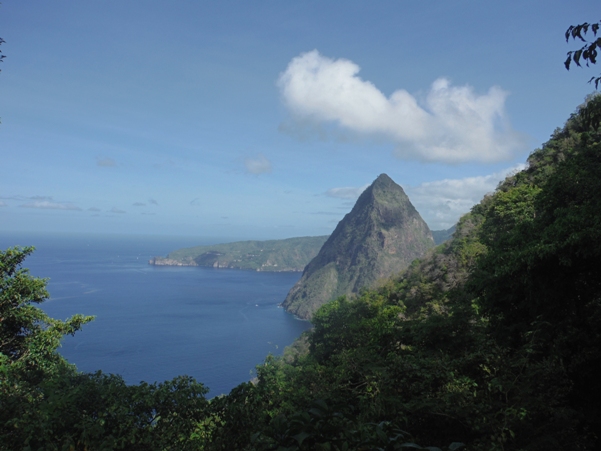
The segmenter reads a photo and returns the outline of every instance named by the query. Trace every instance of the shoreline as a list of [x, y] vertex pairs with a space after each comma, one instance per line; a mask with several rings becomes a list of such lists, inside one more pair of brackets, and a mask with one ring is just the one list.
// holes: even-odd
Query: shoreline
[[243, 270], [259, 272], [303, 272], [304, 269], [295, 268], [285, 269], [271, 269], [275, 266], [264, 266], [256, 269], [245, 267], [237, 266], [230, 263], [216, 261], [211, 265], [201, 265], [194, 261], [184, 261], [162, 257], [155, 256], [148, 260], [148, 264], [152, 266], [161, 266], [184, 267], [196, 267], [220, 269], [228, 269]]

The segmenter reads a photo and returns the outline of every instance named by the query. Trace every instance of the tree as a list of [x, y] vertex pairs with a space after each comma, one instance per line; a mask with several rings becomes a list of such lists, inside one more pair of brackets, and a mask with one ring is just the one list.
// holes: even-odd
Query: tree
[[[2, 56], [2, 52], [0, 49], [0, 62], [2, 62], [2, 60], [7, 56], [3, 55]], [[5, 42], [4, 39], [3, 40], [0, 36], [0, 45]], [[1, 73], [1, 68], [0, 71]]]
[[[578, 39], [585, 44], [580, 49], [567, 52], [567, 58], [564, 64], [568, 71], [572, 62], [580, 67], [583, 60], [588, 68], [590, 64], [596, 64], [598, 51], [601, 47], [601, 36], [597, 38], [597, 33], [601, 25], [601, 21], [596, 23], [590, 24], [586, 22], [582, 24], [570, 26], [565, 33], [566, 42], [569, 42], [570, 38], [574, 40]], [[592, 76], [588, 83], [594, 82], [597, 90], [601, 80], [601, 76], [596, 77]], [[596, 40], [588, 41], [585, 37], [590, 30]]]
[[[2, 55], [2, 51], [0, 49], [0, 62], [2, 62], [2, 61], [6, 56], [7, 55]], [[4, 39], [0, 37], [0, 45], [6, 42], [5, 41]]]
[[0, 252], [0, 450], [33, 449], [64, 450], [104, 449], [153, 450], [198, 450], [204, 437], [197, 432], [197, 426], [206, 416], [207, 401], [205, 397], [208, 389], [190, 377], [182, 376], [157, 384], [127, 385], [120, 376], [98, 373], [90, 374], [80, 373], [57, 352], [62, 337], [67, 334], [73, 334], [94, 317], [76, 315], [65, 321], [52, 319], [35, 305], [47, 300], [46, 279], [32, 277], [27, 269], [20, 268], [24, 260], [33, 251], [32, 247], [22, 248], [16, 247]]
[[51, 318], [35, 305], [44, 302], [49, 295], [46, 289], [46, 279], [32, 277], [27, 269], [20, 268], [24, 259], [34, 251], [33, 247], [20, 248], [16, 247], [0, 252], [0, 371], [5, 374], [9, 371], [15, 372], [17, 369], [23, 377], [52, 370], [53, 366], [67, 364], [56, 351], [63, 336], [68, 334], [73, 335], [84, 324], [92, 320], [91, 316], [76, 315], [65, 321], [58, 320]]

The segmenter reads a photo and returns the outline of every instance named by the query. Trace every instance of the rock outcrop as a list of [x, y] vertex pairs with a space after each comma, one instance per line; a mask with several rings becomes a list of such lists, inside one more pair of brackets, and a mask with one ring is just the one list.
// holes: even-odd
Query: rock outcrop
[[379, 280], [406, 269], [413, 260], [424, 255], [427, 250], [435, 245], [431, 232], [401, 187], [385, 174], [381, 174], [360, 196], [352, 210], [342, 219], [316, 256], [306, 267], [300, 280], [290, 291], [282, 305], [290, 312], [304, 319], [310, 319], [314, 312], [323, 304], [342, 295], [351, 295], [359, 292], [360, 288], [373, 286]]

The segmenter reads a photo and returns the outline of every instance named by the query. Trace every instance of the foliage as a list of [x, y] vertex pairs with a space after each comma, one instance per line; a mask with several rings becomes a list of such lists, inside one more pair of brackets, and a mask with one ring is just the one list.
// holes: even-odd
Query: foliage
[[[529, 157], [528, 169], [511, 176], [461, 220], [452, 239], [431, 251], [426, 257], [413, 263], [401, 276], [382, 284], [377, 290], [364, 291], [356, 300], [340, 298], [318, 309], [313, 319], [314, 328], [307, 338], [309, 349], [304, 355], [267, 360], [259, 370], [258, 388], [269, 401], [268, 411], [273, 422], [255, 427], [255, 443], [267, 443], [274, 449], [301, 449], [322, 446], [321, 435], [327, 429], [331, 449], [368, 425], [387, 424], [411, 432], [416, 441], [441, 447], [452, 442], [463, 442], [473, 450], [503, 450], [596, 449], [599, 445], [599, 395], [594, 368], [599, 367], [601, 296], [597, 261], [600, 256], [601, 195], [600, 135], [585, 118], [590, 103], [581, 107], [549, 141]], [[321, 400], [337, 414], [327, 420], [311, 415], [314, 400]]]
[[[4, 61], [3, 60], [6, 56], [7, 55], [3, 55], [1, 49], [0, 51], [0, 62]], [[0, 45], [6, 42], [4, 39], [0, 38]]]
[[10, 371], [29, 377], [41, 377], [55, 369], [57, 365], [65, 365], [64, 361], [56, 352], [62, 337], [67, 334], [73, 334], [94, 317], [76, 315], [66, 321], [62, 321], [51, 318], [33, 304], [39, 304], [47, 299], [48, 293], [45, 288], [46, 280], [32, 277], [27, 269], [20, 268], [23, 261], [34, 249], [30, 248], [11, 248], [6, 251], [0, 251], [0, 366], [2, 373]]
[[[410, 441], [410, 434], [386, 422], [374, 423], [358, 423], [340, 409], [333, 408], [322, 400], [315, 400], [309, 410], [296, 413], [290, 416], [280, 415], [273, 419], [266, 431], [255, 433], [250, 440], [257, 449], [285, 451], [320, 450], [344, 451], [349, 450], [383, 450], [390, 451], [408, 449], [427, 449], [433, 451], [443, 451], [439, 448], [433, 447], [424, 448]], [[464, 444], [456, 442], [449, 445], [448, 450], [452, 451], [462, 448]]]
[[[571, 38], [574, 40], [579, 39], [580, 41], [586, 43], [580, 49], [568, 52], [566, 61], [563, 63], [568, 71], [573, 61], [577, 66], [581, 67], [581, 60], [584, 61], [587, 67], [591, 64], [596, 64], [597, 60], [598, 49], [601, 49], [601, 37], [597, 38], [597, 33], [601, 24], [600, 22], [590, 24], [586, 22], [582, 24], [570, 26], [565, 33], [566, 43]], [[601, 80], [601, 76], [597, 77], [592, 77], [588, 83], [595, 82], [595, 88], [598, 88], [599, 83]], [[595, 39], [591, 41], [587, 41], [585, 37], [589, 31], [589, 28]]]

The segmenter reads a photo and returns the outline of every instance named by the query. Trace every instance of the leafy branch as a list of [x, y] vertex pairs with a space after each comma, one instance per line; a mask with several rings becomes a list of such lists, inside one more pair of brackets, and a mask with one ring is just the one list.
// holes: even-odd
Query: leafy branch
[[[566, 42], [569, 42], [570, 38], [574, 40], [578, 39], [586, 44], [578, 50], [568, 51], [567, 58], [564, 64], [568, 71], [573, 61], [577, 66], [582, 67], [581, 62], [583, 60], [588, 68], [590, 64], [596, 64], [597, 60], [598, 50], [601, 50], [601, 37], [596, 37], [601, 25], [601, 21], [593, 24], [586, 23], [570, 26], [565, 33]], [[593, 77], [589, 80], [589, 84], [594, 81], [595, 85], [595, 89], [597, 89], [601, 80], [601, 76]], [[590, 30], [596, 40], [588, 41], [585, 37]]]
[[[2, 61], [6, 56], [7, 55], [2, 55], [2, 51], [0, 49], [0, 62], [2, 62]], [[5, 40], [2, 38], [0, 38], [0, 46], [3, 43], [5, 43]]]

